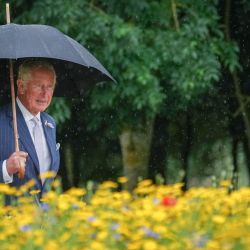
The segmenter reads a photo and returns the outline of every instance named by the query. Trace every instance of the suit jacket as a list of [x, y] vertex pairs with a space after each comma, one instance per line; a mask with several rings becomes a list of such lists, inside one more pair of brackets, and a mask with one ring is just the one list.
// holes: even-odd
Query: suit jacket
[[[39, 177], [39, 163], [35, 148], [29, 131], [23, 116], [17, 104], [17, 122], [19, 142], [20, 151], [24, 151], [28, 153], [26, 160], [25, 175], [23, 180], [18, 178], [17, 174], [14, 174], [13, 181], [10, 185], [18, 188], [29, 180], [34, 179], [36, 183], [34, 188], [40, 190], [39, 198], [41, 198], [42, 194], [47, 191], [47, 188], [52, 180], [47, 178], [43, 185]], [[3, 178], [2, 165], [4, 160], [8, 159], [11, 154], [15, 151], [12, 120], [12, 110], [11, 105], [7, 105], [0, 110], [0, 182], [3, 182]], [[60, 162], [59, 149], [56, 143], [56, 125], [54, 119], [45, 112], [41, 112], [41, 120], [43, 127], [45, 136], [51, 157], [51, 163], [50, 170], [56, 173], [58, 172]], [[52, 126], [48, 126], [48, 124], [52, 124]], [[7, 198], [6, 203], [9, 203]]]

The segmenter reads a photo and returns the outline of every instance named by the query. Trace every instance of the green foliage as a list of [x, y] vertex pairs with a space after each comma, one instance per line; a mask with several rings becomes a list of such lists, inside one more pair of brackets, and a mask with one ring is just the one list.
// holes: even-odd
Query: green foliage
[[164, 104], [172, 95], [176, 95], [177, 99], [184, 104], [208, 90], [213, 84], [219, 80], [222, 63], [231, 70], [239, 68], [236, 45], [225, 42], [222, 29], [219, 24], [219, 17], [217, 9], [217, 1], [208, 2], [198, 1], [177, 1], [177, 8], [178, 19], [180, 26], [179, 31], [175, 28], [172, 17], [171, 1], [148, 1], [144, 0], [137, 3], [130, 1], [83, 1], [77, 0], [73, 2], [67, 1], [63, 3], [59, 0], [46, 0], [44, 1], [35, 1], [31, 12], [25, 12], [16, 19], [17, 22], [30, 23], [43, 23], [53, 25], [69, 35], [75, 38], [93, 53], [110, 71], [116, 80], [118, 84], [103, 84], [96, 87], [91, 93], [88, 103], [91, 111], [97, 114], [90, 123], [94, 129], [104, 123], [97, 118], [105, 113], [114, 119], [108, 119], [104, 122], [112, 126], [114, 122], [120, 127], [139, 124], [147, 119], [151, 119], [160, 112]]
[[241, 0], [240, 2], [242, 3], [244, 7], [243, 10], [246, 14], [247, 13], [250, 11], [250, 2], [247, 0]]
[[238, 45], [234, 42], [228, 43], [224, 42], [226, 43], [221, 43], [221, 47], [220, 49], [223, 56], [223, 62], [226, 68], [228, 68], [231, 73], [232, 73], [238, 70], [241, 71], [242, 69], [241, 65], [239, 64], [239, 60], [238, 56], [239, 50]]
[[[105, 89], [102, 85], [92, 92], [91, 102], [90, 109], [95, 109], [101, 113], [109, 108], [113, 109], [119, 107], [119, 110], [111, 110], [115, 115], [118, 123], [131, 123], [131, 115], [135, 111], [140, 111], [143, 117], [153, 117], [158, 110], [164, 96], [159, 85], [159, 81], [153, 73], [160, 61], [153, 61], [152, 58], [156, 58], [155, 51], [150, 45], [150, 47], [143, 41], [147, 39], [147, 32], [136, 26], [132, 23], [127, 23], [117, 16], [110, 16], [85, 1], [75, 1], [72, 5], [65, 4], [60, 6], [59, 1], [48, 1], [38, 2], [34, 4], [32, 20], [36, 22], [39, 17], [39, 22], [53, 24], [63, 31], [74, 36], [102, 60], [103, 64], [108, 66], [118, 83], [112, 87], [110, 83]], [[24, 15], [20, 18], [26, 22], [30, 22], [31, 15]], [[125, 103], [127, 105], [119, 105]]]
[[237, 55], [237, 45], [226, 42], [224, 38], [223, 31], [219, 23], [219, 16], [215, 4], [195, 1], [195, 4], [190, 1], [178, 1], [180, 8], [181, 16], [179, 20], [180, 29], [167, 30], [157, 34], [156, 39], [156, 47], [160, 48], [159, 55], [162, 59], [162, 74], [166, 81], [169, 81], [173, 89], [181, 92], [181, 101], [185, 102], [197, 97], [201, 94], [206, 92], [214, 83], [219, 82], [222, 63], [232, 71], [239, 67]]
[[55, 118], [56, 122], [60, 125], [64, 123], [67, 119], [70, 119], [71, 115], [71, 111], [67, 102], [64, 98], [54, 97], [51, 104], [47, 110], [47, 112]]

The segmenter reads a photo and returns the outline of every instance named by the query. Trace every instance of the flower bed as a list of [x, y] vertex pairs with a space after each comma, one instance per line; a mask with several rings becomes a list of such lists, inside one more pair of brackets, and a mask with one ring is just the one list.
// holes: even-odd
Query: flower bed
[[[237, 250], [250, 248], [250, 188], [242, 188], [229, 194], [227, 187], [213, 188], [193, 188], [183, 194], [181, 190], [181, 184], [169, 185], [153, 185], [150, 180], [141, 181], [132, 194], [124, 190], [117, 191], [124, 179], [120, 178], [117, 183], [108, 181], [101, 184], [93, 195], [81, 188], [72, 188], [64, 193], [60, 193], [60, 185], [58, 181], [53, 182], [53, 190], [47, 193], [41, 206], [36, 205], [32, 198], [20, 197], [18, 206], [0, 207], [0, 250], [11, 249], [29, 249], [62, 250], [66, 249], [97, 250], [123, 249], [134, 250], [140, 249], [151, 250], [184, 250], [207, 249], [216, 250], [233, 249]], [[5, 185], [0, 185], [0, 193], [5, 194], [15, 194], [19, 197], [31, 187], [33, 183], [29, 183], [20, 190], [16, 190]], [[36, 191], [30, 193], [35, 196]]]

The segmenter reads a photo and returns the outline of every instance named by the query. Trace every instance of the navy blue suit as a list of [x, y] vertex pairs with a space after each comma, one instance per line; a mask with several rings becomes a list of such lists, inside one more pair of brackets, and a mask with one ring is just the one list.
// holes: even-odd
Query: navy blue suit
[[[26, 160], [25, 175], [23, 180], [18, 178], [17, 174], [14, 174], [13, 181], [10, 185], [18, 188], [19, 187], [30, 179], [34, 179], [36, 182], [35, 189], [41, 190], [39, 197], [40, 198], [43, 193], [46, 192], [46, 188], [52, 180], [48, 178], [43, 185], [39, 177], [39, 162], [31, 136], [23, 116], [17, 104], [16, 106], [17, 112], [17, 123], [19, 139], [19, 144], [20, 150], [28, 153]], [[8, 159], [11, 154], [15, 151], [12, 121], [12, 112], [11, 105], [7, 105], [0, 110], [0, 182], [3, 182], [3, 178], [2, 165], [4, 160]], [[43, 127], [45, 136], [51, 157], [51, 163], [50, 170], [56, 173], [58, 172], [60, 161], [59, 150], [56, 145], [56, 125], [54, 119], [45, 112], [41, 112], [41, 120]]]

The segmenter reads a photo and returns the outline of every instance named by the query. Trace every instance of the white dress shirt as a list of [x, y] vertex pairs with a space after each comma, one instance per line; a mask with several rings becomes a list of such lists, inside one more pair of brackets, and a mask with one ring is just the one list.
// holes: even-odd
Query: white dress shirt
[[[18, 98], [17, 99], [17, 104], [21, 111], [27, 126], [31, 136], [31, 137], [34, 142], [33, 130], [34, 126], [35, 126], [33, 122], [31, 121], [34, 117], [24, 106]], [[44, 133], [44, 130], [42, 129], [42, 146], [44, 154], [43, 161], [44, 170], [45, 172], [49, 170], [51, 162], [51, 158], [46, 140]], [[3, 163], [2, 169], [3, 173], [3, 179], [5, 183], [9, 183], [13, 182], [13, 175], [9, 175], [7, 171], [6, 164], [6, 159]], [[39, 112], [36, 116], [41, 123], [41, 121], [40, 114]]]

